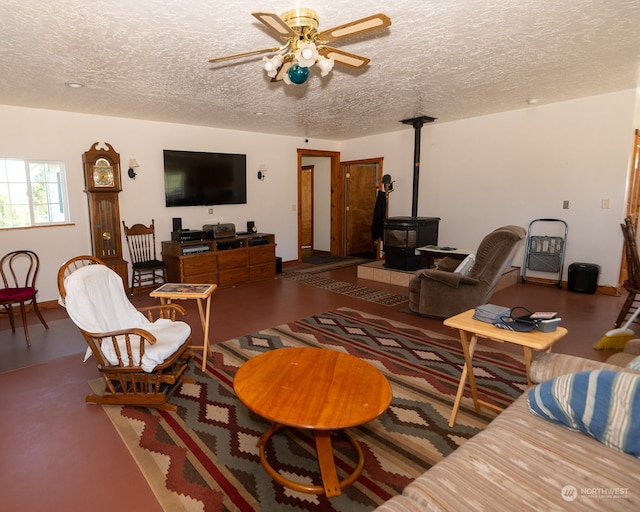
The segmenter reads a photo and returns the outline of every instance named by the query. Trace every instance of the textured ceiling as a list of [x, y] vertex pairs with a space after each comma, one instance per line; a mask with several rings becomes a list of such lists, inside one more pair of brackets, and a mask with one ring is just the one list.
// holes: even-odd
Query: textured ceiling
[[[352, 0], [307, 1], [121, 0], [0, 0], [0, 104], [50, 109], [339, 140], [402, 129], [399, 120], [428, 114], [442, 122], [526, 107], [529, 97], [545, 104], [637, 87], [640, 77], [640, 0], [405, 0], [356, 2]], [[318, 11], [321, 31], [380, 11], [392, 17], [391, 28], [334, 42], [335, 47], [371, 58], [371, 64], [358, 71], [336, 65], [332, 73], [323, 79], [315, 67], [307, 84], [300, 86], [271, 83], [261, 68], [261, 55], [215, 65], [207, 61], [211, 58], [280, 44], [250, 13], [254, 11], [282, 13], [300, 6]], [[83, 83], [86, 87], [74, 90], [63, 84], [70, 81]]]

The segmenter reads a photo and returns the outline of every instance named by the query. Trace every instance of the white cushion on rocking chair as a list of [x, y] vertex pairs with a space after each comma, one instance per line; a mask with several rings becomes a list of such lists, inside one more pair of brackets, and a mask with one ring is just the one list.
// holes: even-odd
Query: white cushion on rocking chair
[[[136, 328], [144, 329], [156, 337], [156, 343], [147, 345], [141, 362], [139, 359], [139, 337], [132, 336], [133, 364], [141, 366], [144, 371], [152, 372], [157, 365], [161, 364], [179, 348], [189, 337], [191, 330], [190, 326], [184, 322], [159, 319], [152, 323], [132, 305], [127, 296], [120, 276], [105, 265], [89, 265], [76, 270], [65, 279], [65, 288], [66, 292], [65, 305], [71, 319], [81, 329], [93, 334]], [[103, 340], [101, 348], [106, 359], [112, 364], [117, 365], [118, 361], [111, 339]], [[124, 342], [123, 335], [118, 342], [125, 365], [129, 363]]]

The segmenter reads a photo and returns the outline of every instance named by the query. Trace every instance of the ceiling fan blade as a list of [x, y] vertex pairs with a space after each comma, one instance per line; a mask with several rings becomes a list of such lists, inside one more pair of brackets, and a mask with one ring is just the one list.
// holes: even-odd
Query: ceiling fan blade
[[287, 73], [292, 63], [292, 61], [287, 61], [282, 64], [282, 65], [278, 71], [276, 76], [271, 80], [272, 82], [279, 81], [283, 80], [284, 75]]
[[288, 25], [283, 21], [281, 17], [276, 14], [272, 13], [255, 12], [251, 14], [270, 29], [274, 31], [282, 38], [288, 38], [297, 36], [296, 32]]
[[275, 46], [277, 47], [272, 47], [235, 54], [226, 56], [213, 58], [209, 59], [209, 62], [219, 62], [244, 57], [261, 54], [262, 53], [275, 52], [284, 48], [280, 47]]
[[320, 53], [327, 58], [333, 58], [335, 62], [353, 68], [359, 68], [369, 63], [371, 59], [348, 52], [331, 47], [325, 47], [320, 48], [319, 53]]
[[358, 20], [323, 31], [318, 34], [318, 38], [323, 41], [332, 41], [383, 28], [387, 27], [391, 25], [391, 19], [385, 14], [379, 13]]

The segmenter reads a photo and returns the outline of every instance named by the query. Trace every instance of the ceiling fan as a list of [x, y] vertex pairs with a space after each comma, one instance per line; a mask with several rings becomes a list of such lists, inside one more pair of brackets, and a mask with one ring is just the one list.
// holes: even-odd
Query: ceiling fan
[[332, 69], [335, 62], [353, 68], [359, 68], [369, 63], [371, 59], [332, 47], [326, 43], [391, 26], [391, 20], [387, 15], [380, 13], [363, 18], [326, 30], [318, 32], [319, 16], [314, 10], [303, 8], [288, 11], [281, 16], [273, 13], [255, 12], [251, 14], [283, 40], [283, 45], [209, 59], [213, 63], [266, 53], [277, 53], [271, 57], [264, 56], [262, 60], [264, 69], [274, 82], [282, 79], [285, 83], [302, 84], [307, 81], [310, 67], [317, 63], [322, 76], [326, 76]]

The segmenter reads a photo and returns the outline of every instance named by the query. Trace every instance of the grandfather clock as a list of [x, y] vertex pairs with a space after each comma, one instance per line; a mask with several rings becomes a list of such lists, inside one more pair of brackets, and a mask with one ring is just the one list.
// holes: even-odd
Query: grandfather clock
[[88, 196], [93, 254], [104, 262], [122, 278], [125, 289], [128, 293], [128, 263], [122, 258], [122, 249], [118, 195], [121, 190], [120, 156], [109, 143], [104, 143], [105, 148], [100, 149], [97, 141], [88, 151], [83, 154], [83, 158], [86, 192]]

